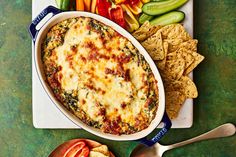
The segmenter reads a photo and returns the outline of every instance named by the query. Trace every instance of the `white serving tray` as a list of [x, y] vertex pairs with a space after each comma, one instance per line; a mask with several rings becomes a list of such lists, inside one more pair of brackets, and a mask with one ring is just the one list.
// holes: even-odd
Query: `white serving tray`
[[[54, 104], [44, 90], [41, 84], [36, 71], [34, 59], [33, 54], [32, 56], [32, 104], [33, 120], [33, 124], [35, 128], [48, 128], [55, 129], [66, 128], [70, 129], [73, 128], [81, 128], [76, 125], [71, 121], [63, 114], [60, 111]], [[188, 128], [192, 126], [193, 122], [193, 99], [187, 99], [180, 111], [179, 115], [176, 119], [172, 120], [172, 128]], [[187, 4], [180, 9], [185, 12], [186, 16], [185, 18], [184, 25], [188, 32], [193, 36], [193, 0], [189, 0]], [[50, 5], [56, 6], [55, 0], [32, 0], [32, 20], [45, 8]], [[34, 46], [32, 46], [32, 53], [34, 53]], [[190, 75], [192, 76], [192, 72]]]

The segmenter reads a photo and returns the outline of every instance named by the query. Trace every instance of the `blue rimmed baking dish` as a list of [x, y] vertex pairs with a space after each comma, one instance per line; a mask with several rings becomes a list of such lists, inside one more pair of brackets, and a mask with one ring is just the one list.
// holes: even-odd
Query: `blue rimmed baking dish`
[[[58, 9], [52, 6], [49, 6], [43, 10], [32, 22], [29, 27], [29, 31], [33, 41], [35, 50], [33, 56], [34, 54], [35, 65], [37, 73], [42, 85], [49, 97], [59, 110], [69, 119], [74, 123], [87, 131], [92, 133], [96, 135], [107, 139], [119, 141], [138, 140], [147, 145], [150, 146], [154, 144], [160, 140], [167, 132], [171, 126], [171, 122], [166, 113], [165, 112], [165, 96], [164, 89], [161, 77], [159, 72], [155, 64], [149, 55], [139, 42], [128, 32], [124, 29], [115, 23], [106, 18], [103, 17], [96, 14], [85, 12], [78, 11], [62, 12]], [[100, 130], [87, 125], [84, 123], [69, 111], [55, 98], [53, 93], [51, 89], [47, 83], [43, 68], [43, 64], [41, 58], [41, 46], [44, 39], [47, 33], [51, 27], [60, 22], [67, 19], [71, 18], [80, 17], [80, 16], [92, 18], [103, 23], [108, 26], [112, 27], [116, 31], [129, 40], [139, 51], [142, 54], [149, 65], [154, 75], [157, 82], [159, 92], [159, 103], [155, 118], [153, 120], [147, 128], [139, 132], [127, 135], [116, 135], [105, 133]], [[163, 121], [164, 126], [153, 138], [149, 140], [145, 137], [149, 134]], [[53, 15], [48, 21], [44, 23], [42, 27], [38, 29], [35, 27], [49, 14]]]

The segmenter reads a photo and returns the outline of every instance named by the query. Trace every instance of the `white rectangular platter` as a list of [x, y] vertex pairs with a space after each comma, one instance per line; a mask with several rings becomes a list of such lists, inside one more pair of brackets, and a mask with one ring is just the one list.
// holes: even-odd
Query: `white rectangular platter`
[[[32, 100], [33, 124], [35, 128], [49, 128], [53, 129], [68, 128], [81, 128], [76, 125], [65, 116], [60, 111], [53, 103], [48, 96], [44, 90], [37, 75], [36, 69], [34, 63], [34, 58], [32, 54]], [[187, 99], [180, 111], [179, 115], [176, 119], [172, 120], [172, 128], [188, 128], [192, 126], [193, 122], [193, 99]], [[180, 10], [184, 11], [186, 15], [184, 25], [188, 32], [193, 36], [193, 0], [189, 0], [189, 2], [183, 6]], [[50, 5], [56, 6], [55, 0], [32, 0], [32, 20], [45, 8]], [[32, 53], [34, 53], [34, 46], [32, 46]], [[192, 72], [191, 75], [192, 78]]]

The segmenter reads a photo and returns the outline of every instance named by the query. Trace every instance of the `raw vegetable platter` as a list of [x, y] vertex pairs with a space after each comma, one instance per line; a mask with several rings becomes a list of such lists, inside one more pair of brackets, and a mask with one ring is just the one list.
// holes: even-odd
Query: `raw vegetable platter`
[[[33, 123], [36, 128], [79, 128], [63, 115], [53, 104], [43, 89], [38, 78], [35, 68], [34, 63], [34, 57], [32, 63], [33, 75]], [[186, 128], [191, 127], [193, 120], [193, 99], [187, 99], [182, 107], [178, 116], [176, 119], [172, 120], [172, 128]], [[193, 1], [189, 0], [182, 8], [178, 9], [185, 13], [185, 18], [183, 22], [184, 26], [188, 32], [192, 35], [193, 29]], [[57, 6], [56, 2], [53, 0], [41, 1], [37, 0], [32, 2], [32, 18], [36, 17], [44, 8], [50, 5]], [[135, 31], [132, 29], [137, 29], [138, 26], [131, 27], [133, 26], [128, 24], [129, 28], [127, 28], [127, 21], [125, 26], [121, 21], [120, 25], [126, 28], [129, 32]], [[113, 18], [109, 16], [113, 21], [117, 20]], [[151, 17], [154, 19], [157, 17]], [[139, 21], [138, 17], [136, 21]], [[84, 10], [85, 8], [87, 6], [84, 6]], [[118, 18], [118, 23], [120, 21]], [[192, 76], [192, 72], [190, 75]]]

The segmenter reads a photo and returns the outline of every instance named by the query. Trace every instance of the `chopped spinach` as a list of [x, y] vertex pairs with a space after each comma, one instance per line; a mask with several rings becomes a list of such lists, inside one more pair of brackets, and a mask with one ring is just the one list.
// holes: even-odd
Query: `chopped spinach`
[[156, 102], [154, 101], [152, 101], [151, 104], [149, 104], [148, 108], [150, 112], [156, 105]]
[[95, 127], [96, 128], [100, 128], [101, 127], [101, 123], [100, 125], [99, 122], [91, 120], [89, 121], [89, 125]]
[[77, 104], [78, 100], [78, 99], [77, 95], [72, 96], [74, 95], [71, 93], [64, 92], [64, 96], [65, 96], [64, 100], [65, 102], [68, 106], [70, 108], [76, 111], [78, 108]]

